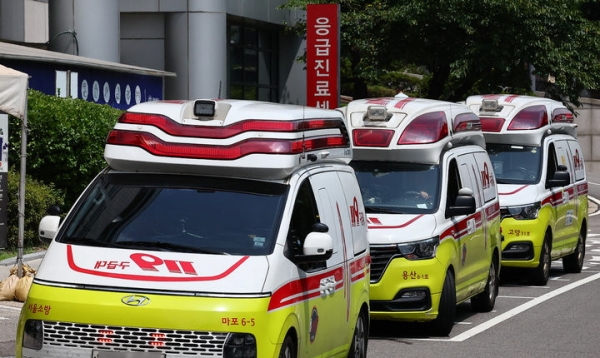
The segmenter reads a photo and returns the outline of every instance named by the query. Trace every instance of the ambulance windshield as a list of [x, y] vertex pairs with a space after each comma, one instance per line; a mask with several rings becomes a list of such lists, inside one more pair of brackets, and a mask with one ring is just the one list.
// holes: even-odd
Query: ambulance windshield
[[56, 241], [72, 244], [129, 249], [239, 255], [266, 255], [272, 252], [289, 186], [277, 183], [235, 179], [159, 174], [103, 174], [98, 177], [75, 209], [75, 215], [65, 223], [63, 233]]
[[367, 213], [416, 214], [431, 213], [435, 212], [439, 203], [440, 171], [438, 165], [378, 161], [352, 161], [351, 166], [355, 169]]
[[541, 148], [536, 146], [528, 146], [505, 144], [487, 143], [486, 147], [492, 162], [497, 184], [535, 184], [539, 182], [542, 168], [541, 163], [542, 159]]

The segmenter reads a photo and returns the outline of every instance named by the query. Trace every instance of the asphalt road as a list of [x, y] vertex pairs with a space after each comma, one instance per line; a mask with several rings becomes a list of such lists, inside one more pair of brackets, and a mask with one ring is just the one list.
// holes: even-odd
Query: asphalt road
[[[597, 328], [600, 317], [600, 234], [600, 212], [596, 200], [591, 204], [584, 270], [579, 274], [565, 274], [560, 261], [553, 262], [550, 280], [546, 286], [529, 286], [520, 276], [508, 275], [503, 280], [494, 311], [487, 313], [472, 313], [469, 302], [459, 306], [455, 327], [449, 337], [428, 337], [425, 328], [418, 325], [396, 324], [373, 322], [370, 336], [368, 357], [436, 357], [451, 358], [480, 357], [509, 358], [513, 357], [546, 358], [575, 356], [579, 358], [596, 358], [600, 356], [600, 341]], [[16, 325], [22, 303], [0, 301], [0, 358], [14, 357]], [[600, 184], [590, 184], [590, 195], [600, 198]], [[40, 259], [31, 258], [29, 262], [35, 269]]]

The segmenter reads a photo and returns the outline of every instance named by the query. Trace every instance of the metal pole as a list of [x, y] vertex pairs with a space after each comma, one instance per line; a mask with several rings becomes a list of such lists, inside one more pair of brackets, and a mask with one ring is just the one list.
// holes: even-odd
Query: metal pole
[[18, 245], [17, 266], [18, 264], [17, 275], [19, 278], [23, 277], [23, 255], [25, 211], [25, 195], [26, 173], [26, 158], [27, 136], [27, 97], [26, 95], [24, 114], [22, 122], [21, 149], [20, 180], [18, 200]]

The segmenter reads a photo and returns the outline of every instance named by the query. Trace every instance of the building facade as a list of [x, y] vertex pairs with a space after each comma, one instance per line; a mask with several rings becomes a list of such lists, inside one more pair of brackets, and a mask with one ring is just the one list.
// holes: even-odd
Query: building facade
[[291, 103], [305, 103], [305, 76], [302, 64], [295, 60], [304, 52], [302, 39], [285, 33], [284, 24], [294, 23], [304, 13], [278, 9], [283, 0], [56, 0], [48, 0], [49, 33], [51, 37], [49, 50], [176, 73], [176, 77], [166, 79], [165, 98], [239, 98]]

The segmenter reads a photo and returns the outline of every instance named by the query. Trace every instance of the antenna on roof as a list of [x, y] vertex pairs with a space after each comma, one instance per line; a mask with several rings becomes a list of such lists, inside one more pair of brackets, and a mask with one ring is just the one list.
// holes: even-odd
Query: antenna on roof
[[221, 91], [222, 81], [219, 81], [219, 87], [218, 94], [217, 98], [220, 99], [221, 97]]

